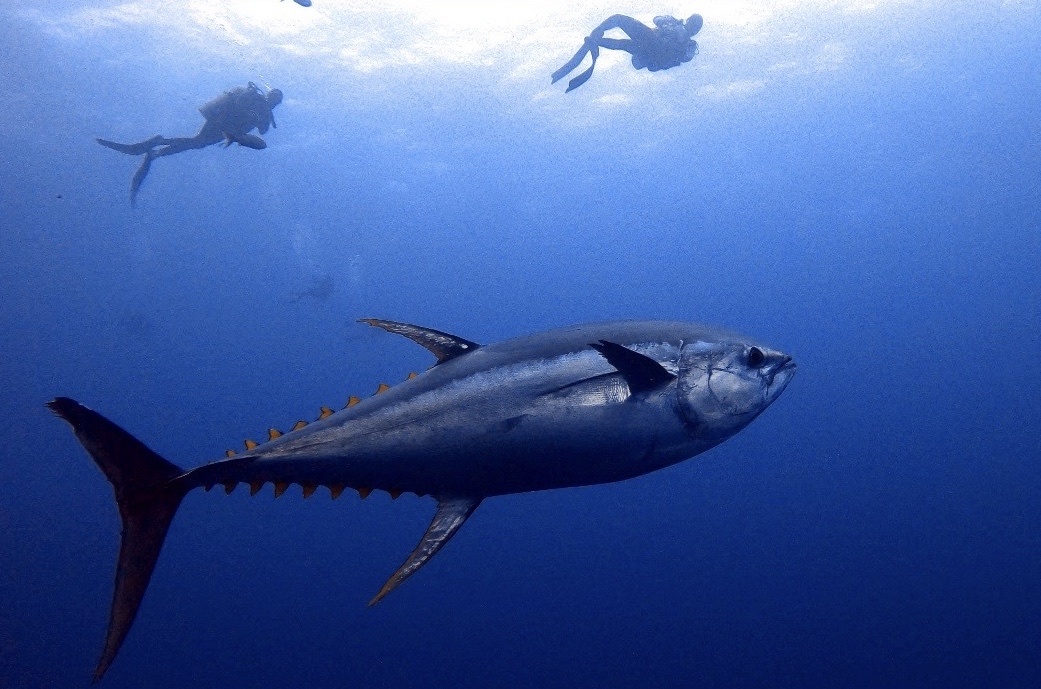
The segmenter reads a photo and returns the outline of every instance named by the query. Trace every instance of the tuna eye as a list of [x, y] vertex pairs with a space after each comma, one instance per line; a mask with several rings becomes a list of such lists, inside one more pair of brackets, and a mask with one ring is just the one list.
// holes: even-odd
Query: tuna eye
[[753, 346], [749, 350], [747, 356], [747, 362], [750, 367], [754, 368], [758, 368], [762, 366], [765, 360], [765, 354], [758, 348]]

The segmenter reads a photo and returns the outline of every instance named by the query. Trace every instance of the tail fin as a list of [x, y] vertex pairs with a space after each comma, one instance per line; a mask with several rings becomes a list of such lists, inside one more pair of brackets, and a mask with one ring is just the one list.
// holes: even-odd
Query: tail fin
[[121, 428], [99, 414], [69, 398], [59, 397], [46, 404], [54, 413], [71, 425], [77, 437], [113, 486], [122, 524], [122, 532], [109, 625], [104, 647], [93, 677], [95, 682], [100, 680], [114, 659], [132, 624], [153, 571], [169, 526], [186, 490], [170, 481], [183, 473], [180, 468], [164, 459]]

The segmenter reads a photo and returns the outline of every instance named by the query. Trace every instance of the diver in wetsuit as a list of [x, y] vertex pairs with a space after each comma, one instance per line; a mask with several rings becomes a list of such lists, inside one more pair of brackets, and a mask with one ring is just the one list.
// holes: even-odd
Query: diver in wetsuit
[[227, 147], [233, 142], [255, 149], [261, 149], [267, 146], [263, 139], [250, 133], [255, 128], [262, 135], [272, 126], [277, 127], [271, 110], [282, 101], [283, 95], [279, 89], [273, 89], [265, 93], [251, 81], [247, 87], [237, 87], [225, 92], [199, 108], [200, 113], [206, 118], [206, 122], [194, 137], [167, 138], [159, 135], [135, 144], [122, 144], [98, 138], [97, 142], [104, 146], [129, 155], [145, 155], [131, 182], [131, 203], [136, 206], [136, 196], [155, 158], [177, 154], [188, 150], [199, 149], [224, 141]]
[[[632, 55], [632, 65], [637, 70], [645, 68], [652, 72], [668, 69], [690, 61], [698, 51], [697, 42], [692, 39], [701, 29], [704, 19], [698, 14], [691, 15], [685, 22], [670, 16], [658, 16], [654, 18], [654, 29], [630, 17], [617, 14], [611, 16], [594, 29], [571, 60], [551, 75], [553, 84], [577, 68], [587, 53], [592, 56], [592, 64], [586, 70], [571, 80], [565, 92], [570, 92], [583, 84], [591, 77], [601, 48], [626, 51]], [[615, 28], [620, 29], [627, 35], [626, 39], [604, 38], [605, 32]]]

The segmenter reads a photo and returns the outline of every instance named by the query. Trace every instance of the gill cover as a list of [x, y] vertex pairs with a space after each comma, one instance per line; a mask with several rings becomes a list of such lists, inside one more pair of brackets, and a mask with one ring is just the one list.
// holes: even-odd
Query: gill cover
[[681, 349], [678, 381], [678, 403], [685, 420], [701, 434], [718, 435], [722, 440], [746, 425], [769, 404], [767, 371], [778, 364], [773, 359], [774, 355], [783, 356], [766, 349], [741, 343], [724, 342], [718, 343], [698, 341], [685, 344]]

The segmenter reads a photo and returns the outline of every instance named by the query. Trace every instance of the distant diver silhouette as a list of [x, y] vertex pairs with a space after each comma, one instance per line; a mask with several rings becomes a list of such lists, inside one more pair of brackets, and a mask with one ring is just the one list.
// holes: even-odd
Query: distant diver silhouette
[[327, 301], [336, 291], [336, 285], [331, 275], [326, 274], [315, 278], [310, 286], [306, 289], [295, 293], [290, 303], [295, 303], [299, 302], [305, 298], [310, 297], [320, 301]]
[[223, 93], [198, 109], [207, 121], [194, 137], [169, 138], [159, 135], [138, 143], [123, 144], [99, 138], [95, 141], [106, 147], [128, 155], [144, 155], [144, 159], [132, 178], [130, 194], [132, 206], [136, 206], [137, 195], [154, 159], [224, 142], [226, 147], [234, 142], [253, 149], [264, 149], [267, 143], [260, 137], [250, 133], [254, 128], [264, 135], [272, 127], [277, 127], [271, 110], [283, 100], [283, 93], [278, 88], [265, 92], [252, 82], [245, 87], [236, 87]]
[[[583, 45], [568, 62], [552, 74], [552, 83], [556, 83], [579, 66], [588, 53], [592, 59], [592, 64], [576, 77], [570, 80], [565, 93], [572, 91], [586, 82], [592, 75], [601, 48], [626, 51], [632, 55], [632, 65], [637, 70], [645, 68], [652, 72], [668, 69], [690, 61], [698, 53], [698, 44], [692, 38], [702, 29], [703, 19], [699, 14], [692, 14], [685, 22], [668, 15], [654, 17], [655, 28], [651, 28], [627, 15], [616, 14], [611, 16], [595, 28], [584, 40]], [[604, 33], [615, 28], [622, 30], [629, 38], [625, 39], [605, 38]]]

